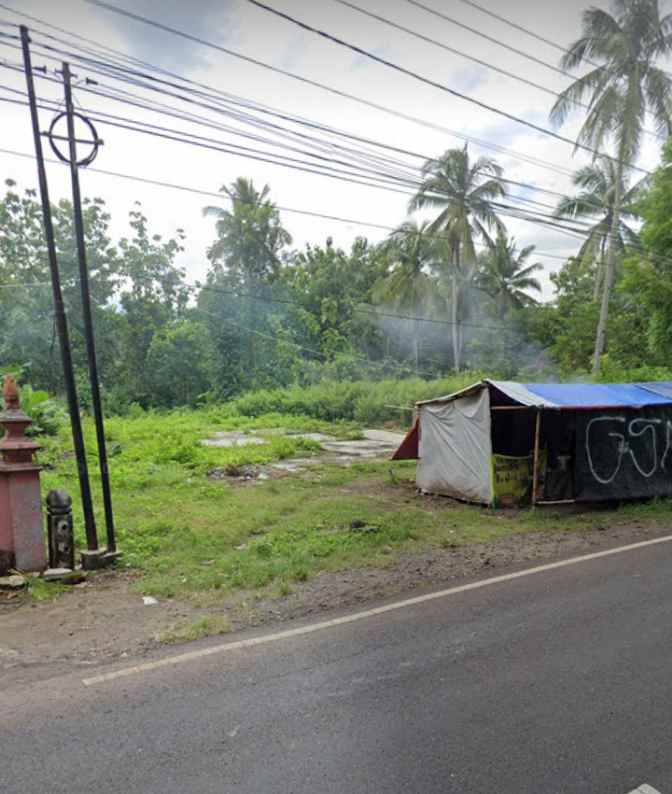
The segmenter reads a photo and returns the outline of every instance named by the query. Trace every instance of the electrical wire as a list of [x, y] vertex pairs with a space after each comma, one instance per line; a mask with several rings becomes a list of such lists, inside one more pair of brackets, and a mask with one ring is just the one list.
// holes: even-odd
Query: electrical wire
[[[329, 361], [329, 356], [321, 351], [312, 349], [287, 339], [281, 339], [255, 329], [251, 329], [232, 319], [221, 317], [198, 307], [193, 310], [222, 322], [226, 323], [250, 335], [255, 335], [280, 344], [286, 344], [291, 346], [298, 350], [315, 355], [326, 361]], [[398, 362], [382, 361], [373, 361], [367, 357], [360, 354], [349, 352], [349, 355], [353, 358], [361, 361], [372, 367], [381, 367], [385, 369], [394, 369], [399, 372], [405, 371], [418, 375], [434, 378], [438, 375], [436, 373], [417, 369], [411, 365], [405, 365]]]
[[[87, 171], [159, 187], [166, 188], [203, 196], [232, 201], [229, 197], [220, 192], [208, 191], [164, 181], [156, 180], [104, 169], [88, 166]], [[388, 225], [313, 211], [280, 205], [275, 205], [278, 210], [285, 212], [337, 222], [352, 226], [368, 227], [390, 232], [396, 231], [397, 227]], [[35, 155], [7, 149], [0, 148], [1, 153], [33, 160]], [[535, 249], [537, 255], [566, 262], [567, 257]], [[46, 163], [64, 165], [60, 160], [45, 158]], [[437, 239], [449, 240], [448, 235], [436, 234]], [[488, 248], [487, 244], [477, 244], [477, 247]], [[241, 203], [254, 204], [240, 199], [235, 199]]]
[[[515, 184], [532, 190], [540, 189], [537, 186], [513, 181], [514, 180], [506, 180], [502, 178], [494, 177], [505, 183]], [[549, 205], [545, 205], [541, 202], [536, 201], [522, 197], [511, 196], [512, 199], [536, 205], [549, 207]], [[249, 137], [249, 134], [243, 133], [237, 130], [233, 130], [234, 134], [238, 134]], [[401, 165], [405, 168], [411, 168], [408, 165], [399, 163], [399, 161], [396, 161], [395, 165]], [[564, 195], [553, 191], [544, 191], [559, 196]], [[90, 88], [84, 90], [92, 91], [97, 94], [101, 93]], [[410, 153], [415, 156], [420, 157], [425, 157], [416, 153]], [[135, 103], [142, 107], [146, 107], [141, 103]], [[261, 139], [267, 142], [271, 143], [268, 139]], [[202, 122], [208, 124], [212, 126], [210, 122]], [[272, 145], [277, 145], [273, 141]], [[551, 209], [555, 209], [554, 207], [550, 207]], [[377, 144], [379, 142], [372, 142]], [[230, 130], [233, 128], [227, 128]], [[542, 187], [540, 190], [544, 190]], [[173, 113], [172, 115], [177, 115]]]
[[[462, 100], [554, 139], [573, 146], [575, 150], [581, 149], [595, 156], [601, 156], [646, 174], [651, 174], [648, 170], [634, 164], [620, 161], [615, 157], [599, 151], [588, 145], [572, 139], [475, 98], [469, 96], [453, 88], [398, 64], [356, 45], [350, 43], [328, 32], [314, 27], [286, 13], [267, 5], [259, 0], [247, 0], [247, 2], [300, 28], [356, 53], [393, 70]], [[119, 11], [117, 8], [99, 0], [84, 0], [90, 3]]]
[[[130, 123], [114, 121], [89, 112], [89, 118], [97, 123], [131, 131], [138, 132], [174, 142], [186, 143], [197, 147], [276, 165], [360, 185], [382, 189], [412, 197], [421, 184], [407, 179], [391, 177], [385, 174], [369, 176], [364, 174], [358, 179], [359, 173], [341, 170], [320, 163], [319, 167], [311, 167], [304, 161], [286, 157], [282, 159], [272, 153], [265, 152], [257, 154], [255, 150], [227, 142], [226, 144], [199, 136], [191, 135], [187, 137], [177, 131], [149, 124], [149, 128], [138, 126], [138, 122]], [[493, 201], [491, 205], [503, 215], [534, 223], [541, 223], [558, 229], [567, 234], [577, 233], [582, 234], [584, 230], [558, 221], [555, 216], [542, 213], [538, 211], [533, 215], [519, 208], [506, 203]], [[574, 223], [582, 224], [588, 229], [589, 222], [576, 219]], [[367, 177], [380, 183], [376, 184], [371, 181], [364, 181]], [[415, 188], [411, 191], [402, 189], [404, 187]], [[523, 198], [523, 201], [540, 204]]]
[[[363, 138], [360, 136], [354, 136], [339, 130], [335, 130], [324, 125], [312, 124], [317, 128], [322, 129], [330, 133], [341, 135], [363, 142], [394, 151], [398, 153], [410, 154], [411, 156], [420, 157], [424, 160], [434, 159], [428, 157], [425, 155], [420, 155], [416, 153], [408, 152], [408, 150], [403, 150], [398, 147], [391, 147], [385, 144], [382, 144], [378, 141], [372, 141], [371, 139]], [[509, 150], [505, 150], [504, 153], [526, 162], [529, 160]], [[301, 120], [293, 119], [285, 114], [277, 114], [284, 118], [288, 118], [297, 123], [301, 123], [305, 124], [306, 120]], [[544, 190], [544, 189], [534, 185], [520, 185], [531, 189]], [[61, 55], [67, 55], [70, 57], [79, 57], [71, 53], [63, 53], [61, 50]], [[542, 163], [534, 158], [532, 158], [531, 163], [536, 165]], [[551, 164], [547, 164], [551, 170], [556, 170], [556, 167]], [[182, 96], [177, 96], [177, 98], [186, 101], [191, 101]], [[481, 142], [476, 139], [472, 139], [479, 145], [481, 145], [485, 142]], [[201, 103], [197, 103], [204, 107], [209, 107], [212, 111], [213, 107], [204, 105]], [[571, 175], [571, 171], [565, 170], [562, 172]], [[509, 180], [508, 181], [513, 184], [520, 184]], [[245, 120], [249, 123], [250, 119], [249, 116]], [[149, 87], [145, 84], [143, 84], [144, 89]], [[49, 45], [41, 45], [45, 47]], [[49, 55], [46, 57], [54, 57]], [[500, 147], [495, 147], [493, 148], [497, 149]], [[150, 79], [157, 79], [155, 78], [147, 78]], [[231, 115], [229, 110], [228, 115]], [[507, 181], [506, 179], [501, 181]]]
[[[332, 0], [334, 2], [351, 9], [393, 28], [453, 54], [471, 61], [490, 70], [555, 97], [560, 98], [560, 93], [548, 87], [491, 63], [464, 52], [423, 34], [366, 9], [348, 0]], [[666, 140], [666, 136], [644, 128], [643, 132], [660, 140]], [[571, 102], [579, 108], [590, 109], [590, 105], [575, 99]], [[413, 0], [407, 1], [428, 11], [434, 13], [431, 9]], [[453, 19], [437, 12], [437, 16], [455, 23]], [[562, 74], [574, 79], [573, 75], [558, 69]], [[495, 40], [474, 30], [472, 31], [490, 40]], [[540, 62], [546, 66], [553, 69], [548, 63]], [[519, 54], [523, 54], [522, 51], [512, 49]], [[500, 42], [500, 46], [507, 46]]]
[[89, 3], [128, 17], [223, 53], [300, 82], [363, 105], [447, 135], [493, 150], [522, 161], [555, 171], [563, 175], [572, 175], [570, 170], [537, 158], [531, 157], [499, 145], [465, 134], [416, 116], [392, 109], [380, 104], [337, 89], [304, 76], [272, 65], [260, 60], [214, 43], [186, 32], [97, 0], [83, 0]]
[[[566, 232], [569, 228], [558, 223], [556, 218], [552, 221], [543, 219], [541, 215], [534, 216], [522, 214], [518, 208], [509, 208], [515, 210], [511, 217], [516, 217], [522, 220], [525, 220], [533, 222], [540, 222], [555, 228], [561, 229]], [[575, 232], [581, 234], [582, 230], [574, 228], [568, 230], [571, 232]], [[500, 205], [500, 209], [505, 209], [507, 205]], [[547, 219], [550, 216], [546, 216]]]
[[[487, 141], [476, 138], [434, 123], [378, 104], [293, 73], [256, 60], [206, 41], [192, 37], [188, 34], [161, 24], [145, 20], [169, 32], [186, 37], [235, 57], [255, 63], [255, 64], [361, 104], [427, 128], [506, 155], [523, 162], [551, 170], [564, 175], [571, 175], [571, 171], [552, 163], [520, 153]], [[117, 57], [125, 58], [131, 62], [143, 64], [151, 70], [183, 80], [191, 85], [197, 85], [224, 96], [224, 92], [218, 90], [147, 63], [138, 59], [123, 55]], [[92, 40], [67, 31], [30, 15], [12, 9], [1, 3], [0, 6], [11, 10], [15, 13], [82, 40], [88, 41]], [[269, 108], [258, 103], [253, 103], [254, 108], [260, 112], [269, 113]], [[97, 45], [107, 51], [115, 51], [104, 45]], [[57, 40], [62, 41], [56, 37], [40, 32], [41, 34]]]
[[[223, 128], [211, 122], [203, 119], [195, 119], [191, 116], [177, 113], [172, 109], [165, 110], [165, 106], [159, 107], [142, 102], [138, 102], [128, 99], [121, 99], [112, 95], [90, 87], [83, 87], [80, 89], [99, 96], [115, 99], [129, 103], [141, 108], [165, 113], [173, 117], [189, 120], [208, 126], [218, 128]], [[274, 146], [278, 146], [279, 144], [267, 138], [260, 138], [230, 127], [222, 127], [232, 133], [238, 135], [267, 143]], [[379, 157], [377, 159], [385, 164], [389, 163], [398, 168], [400, 167], [409, 171], [412, 169], [415, 173], [420, 173], [416, 167], [396, 160], [392, 160], [388, 159], [384, 160]], [[537, 186], [505, 179], [494, 175], [493, 179], [500, 181], [504, 184], [513, 184], [531, 190], [537, 190]], [[534, 205], [555, 209], [549, 205], [532, 199], [519, 196], [511, 196], [511, 199]], [[328, 159], [333, 161], [333, 158], [327, 158], [302, 150], [294, 149], [306, 155], [323, 159]], [[351, 149], [345, 149], [346, 153], [354, 153], [357, 158], [359, 153]], [[563, 195], [553, 191], [548, 191], [541, 188], [542, 192], [551, 193], [558, 196]], [[413, 181], [414, 186], [419, 186], [420, 181]], [[413, 155], [423, 159], [425, 157], [416, 153]], [[403, 173], [402, 178], [408, 179], [408, 175]], [[341, 164], [352, 165], [349, 163], [344, 163], [340, 160]], [[146, 126], [152, 127], [156, 125], [148, 125], [143, 122]], [[371, 172], [371, 169], [365, 168], [364, 170]], [[50, 78], [46, 78], [53, 82], [57, 82]], [[8, 68], [13, 68], [6, 64], [4, 65]], [[398, 171], [394, 176], [399, 177]], [[15, 69], [20, 70], [19, 65]], [[102, 113], [102, 115], [112, 115]]]

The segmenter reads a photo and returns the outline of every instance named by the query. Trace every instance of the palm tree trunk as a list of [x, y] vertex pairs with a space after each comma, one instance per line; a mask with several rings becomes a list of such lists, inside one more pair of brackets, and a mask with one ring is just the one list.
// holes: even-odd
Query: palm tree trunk
[[414, 331], [413, 335], [414, 349], [415, 371], [416, 376], [420, 375], [419, 374], [419, 321], [415, 319], [414, 324]]
[[612, 209], [613, 213], [609, 239], [600, 313], [597, 327], [592, 371], [593, 375], [599, 374], [602, 354], [604, 350], [610, 300], [615, 274], [617, 241], [620, 224], [621, 200], [621, 186], [623, 175], [623, 145], [619, 149], [616, 177], [616, 184], [614, 190], [614, 200]]
[[452, 257], [452, 290], [451, 313], [451, 324], [453, 355], [453, 364], [455, 372], [460, 372], [460, 367], [461, 351], [458, 316], [459, 302], [458, 274], [459, 266], [459, 242], [453, 244]]
[[597, 270], [595, 274], [593, 297], [593, 301], [597, 301], [600, 294], [600, 289], [604, 275], [605, 265], [605, 250], [607, 238], [605, 234], [602, 240], [600, 248], [600, 257], [599, 257]]
[[459, 373], [460, 367], [460, 346], [458, 316], [458, 302], [459, 298], [458, 289], [457, 275], [454, 271], [452, 275], [452, 290], [451, 313], [452, 333], [453, 355], [454, 370]]

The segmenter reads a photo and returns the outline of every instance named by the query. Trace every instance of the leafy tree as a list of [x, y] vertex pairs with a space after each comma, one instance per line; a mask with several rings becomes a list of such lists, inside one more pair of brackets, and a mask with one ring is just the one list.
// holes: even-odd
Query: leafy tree
[[380, 247], [370, 245], [365, 238], [356, 238], [349, 252], [334, 246], [330, 237], [325, 246], [307, 245], [305, 250], [295, 255], [283, 275], [282, 284], [287, 291], [282, 294], [296, 301], [296, 306], [288, 305], [287, 319], [298, 331], [297, 341], [312, 348], [316, 347], [328, 357], [357, 348], [369, 353], [379, 347], [380, 339], [367, 305], [372, 302], [375, 286], [388, 268], [387, 253]]
[[541, 292], [541, 285], [533, 274], [544, 268], [540, 263], [527, 264], [535, 249], [534, 245], [527, 246], [521, 250], [517, 249], [515, 241], [500, 230], [494, 244], [479, 255], [478, 286], [493, 299], [497, 316], [503, 319], [512, 309], [521, 309], [537, 302], [529, 293], [530, 291]]
[[[577, 255], [590, 266], [596, 265], [594, 278], [593, 299], [598, 301], [603, 283], [605, 264], [605, 254], [613, 223], [613, 209], [616, 190], [617, 166], [611, 158], [601, 156], [592, 163], [575, 172], [572, 181], [575, 186], [581, 189], [576, 195], [563, 197], [559, 202], [554, 215], [559, 218], [566, 217], [573, 218], [580, 216], [598, 217], [596, 222], [590, 229], [586, 238]], [[626, 245], [637, 245], [639, 241], [638, 233], [625, 221], [632, 221], [638, 218], [636, 202], [645, 183], [645, 179], [628, 188], [626, 175], [622, 175], [618, 192], [621, 197], [620, 217], [616, 242], [616, 250], [620, 255], [624, 252]]]
[[644, 253], [635, 253], [626, 261], [624, 276], [618, 290], [620, 296], [631, 308], [631, 313], [636, 307], [643, 329], [643, 335], [647, 342], [646, 356], [648, 363], [656, 365], [669, 365], [672, 348], [672, 225], [670, 221], [672, 215], [672, 144], [669, 140], [664, 149], [663, 163], [653, 174], [650, 187], [640, 202], [639, 207], [644, 223], [640, 234]]
[[671, 112], [672, 78], [656, 65], [656, 59], [666, 57], [672, 50], [672, 14], [661, 17], [658, 0], [613, 0], [614, 15], [593, 6], [584, 12], [582, 35], [561, 59], [561, 68], [574, 71], [588, 61], [599, 64], [584, 74], [563, 91], [551, 110], [551, 120], [561, 124], [580, 100], [589, 94], [589, 109], [577, 141], [599, 150], [608, 139], [615, 139], [616, 157], [611, 225], [600, 311], [595, 340], [593, 370], [597, 374], [604, 349], [610, 299], [614, 280], [623, 201], [622, 189], [626, 169], [637, 157], [645, 119], [648, 112], [659, 130], [669, 135], [672, 130]]
[[572, 256], [559, 271], [549, 275], [556, 291], [552, 302], [539, 304], [526, 308], [527, 328], [531, 337], [537, 341], [542, 349], [546, 350], [563, 376], [574, 373], [584, 373], [588, 369], [594, 340], [594, 329], [599, 307], [590, 298], [593, 279], [592, 271], [583, 260]]
[[148, 380], [152, 396], [152, 403], [161, 407], [172, 407], [176, 405], [195, 405], [199, 398], [212, 387], [212, 361], [213, 351], [207, 328], [202, 323], [189, 319], [183, 319], [162, 327], [154, 336], [149, 347], [146, 359]]
[[[61, 365], [54, 323], [50, 273], [42, 224], [41, 208], [33, 190], [25, 190], [21, 196], [12, 181], [8, 179], [6, 195], [0, 201], [0, 276], [3, 286], [0, 296], [4, 310], [0, 316], [0, 360], [7, 362], [22, 361], [25, 377], [32, 383], [53, 393], [63, 389]], [[101, 378], [112, 380], [113, 373], [110, 367], [114, 355], [115, 335], [100, 332], [108, 327], [105, 316], [109, 309], [109, 303], [118, 282], [119, 260], [109, 237], [110, 217], [101, 198], [84, 201], [84, 228], [88, 259], [92, 306], [99, 358]], [[78, 266], [70, 201], [62, 201], [51, 209], [64, 299], [68, 316], [74, 364], [78, 369], [86, 366]]]
[[129, 213], [130, 225], [134, 236], [120, 240], [118, 248], [123, 263], [119, 271], [124, 280], [120, 289], [120, 305], [122, 320], [119, 332], [119, 379], [124, 385], [124, 391], [132, 395], [134, 400], [144, 404], [152, 404], [153, 398], [147, 382], [147, 355], [155, 335], [160, 329], [184, 315], [190, 293], [184, 282], [184, 270], [175, 264], [176, 257], [183, 251], [184, 232], [178, 230], [177, 237], [163, 240], [160, 235], [150, 233], [147, 218], [139, 207]]
[[444, 266], [441, 270], [441, 276], [450, 281], [453, 360], [455, 371], [460, 369], [463, 338], [460, 324], [468, 307], [461, 305], [461, 295], [475, 274], [475, 240], [492, 242], [490, 234], [493, 229], [502, 229], [503, 225], [493, 209], [493, 201], [506, 194], [500, 178], [503, 170], [494, 160], [482, 157], [472, 161], [466, 143], [464, 148], [448, 150], [441, 157], [427, 161], [423, 167], [423, 181], [418, 191], [409, 204], [409, 210], [436, 209], [440, 210], [429, 228], [439, 234], [445, 251]]

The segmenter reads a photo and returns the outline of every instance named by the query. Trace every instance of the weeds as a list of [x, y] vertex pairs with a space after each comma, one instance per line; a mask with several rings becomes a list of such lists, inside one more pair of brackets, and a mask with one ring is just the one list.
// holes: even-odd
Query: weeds
[[212, 636], [224, 634], [230, 632], [232, 627], [229, 621], [226, 617], [219, 615], [206, 616], [196, 620], [176, 627], [171, 630], [166, 632], [159, 636], [159, 641], [165, 643], [180, 643], [193, 641], [208, 636]]

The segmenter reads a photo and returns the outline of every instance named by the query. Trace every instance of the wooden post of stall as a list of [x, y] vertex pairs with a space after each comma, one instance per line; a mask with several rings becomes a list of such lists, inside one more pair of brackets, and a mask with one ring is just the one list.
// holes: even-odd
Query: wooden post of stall
[[538, 479], [540, 434], [541, 418], [541, 408], [537, 408], [535, 430], [534, 452], [533, 463], [532, 501], [532, 505], [535, 506], [537, 502]]

